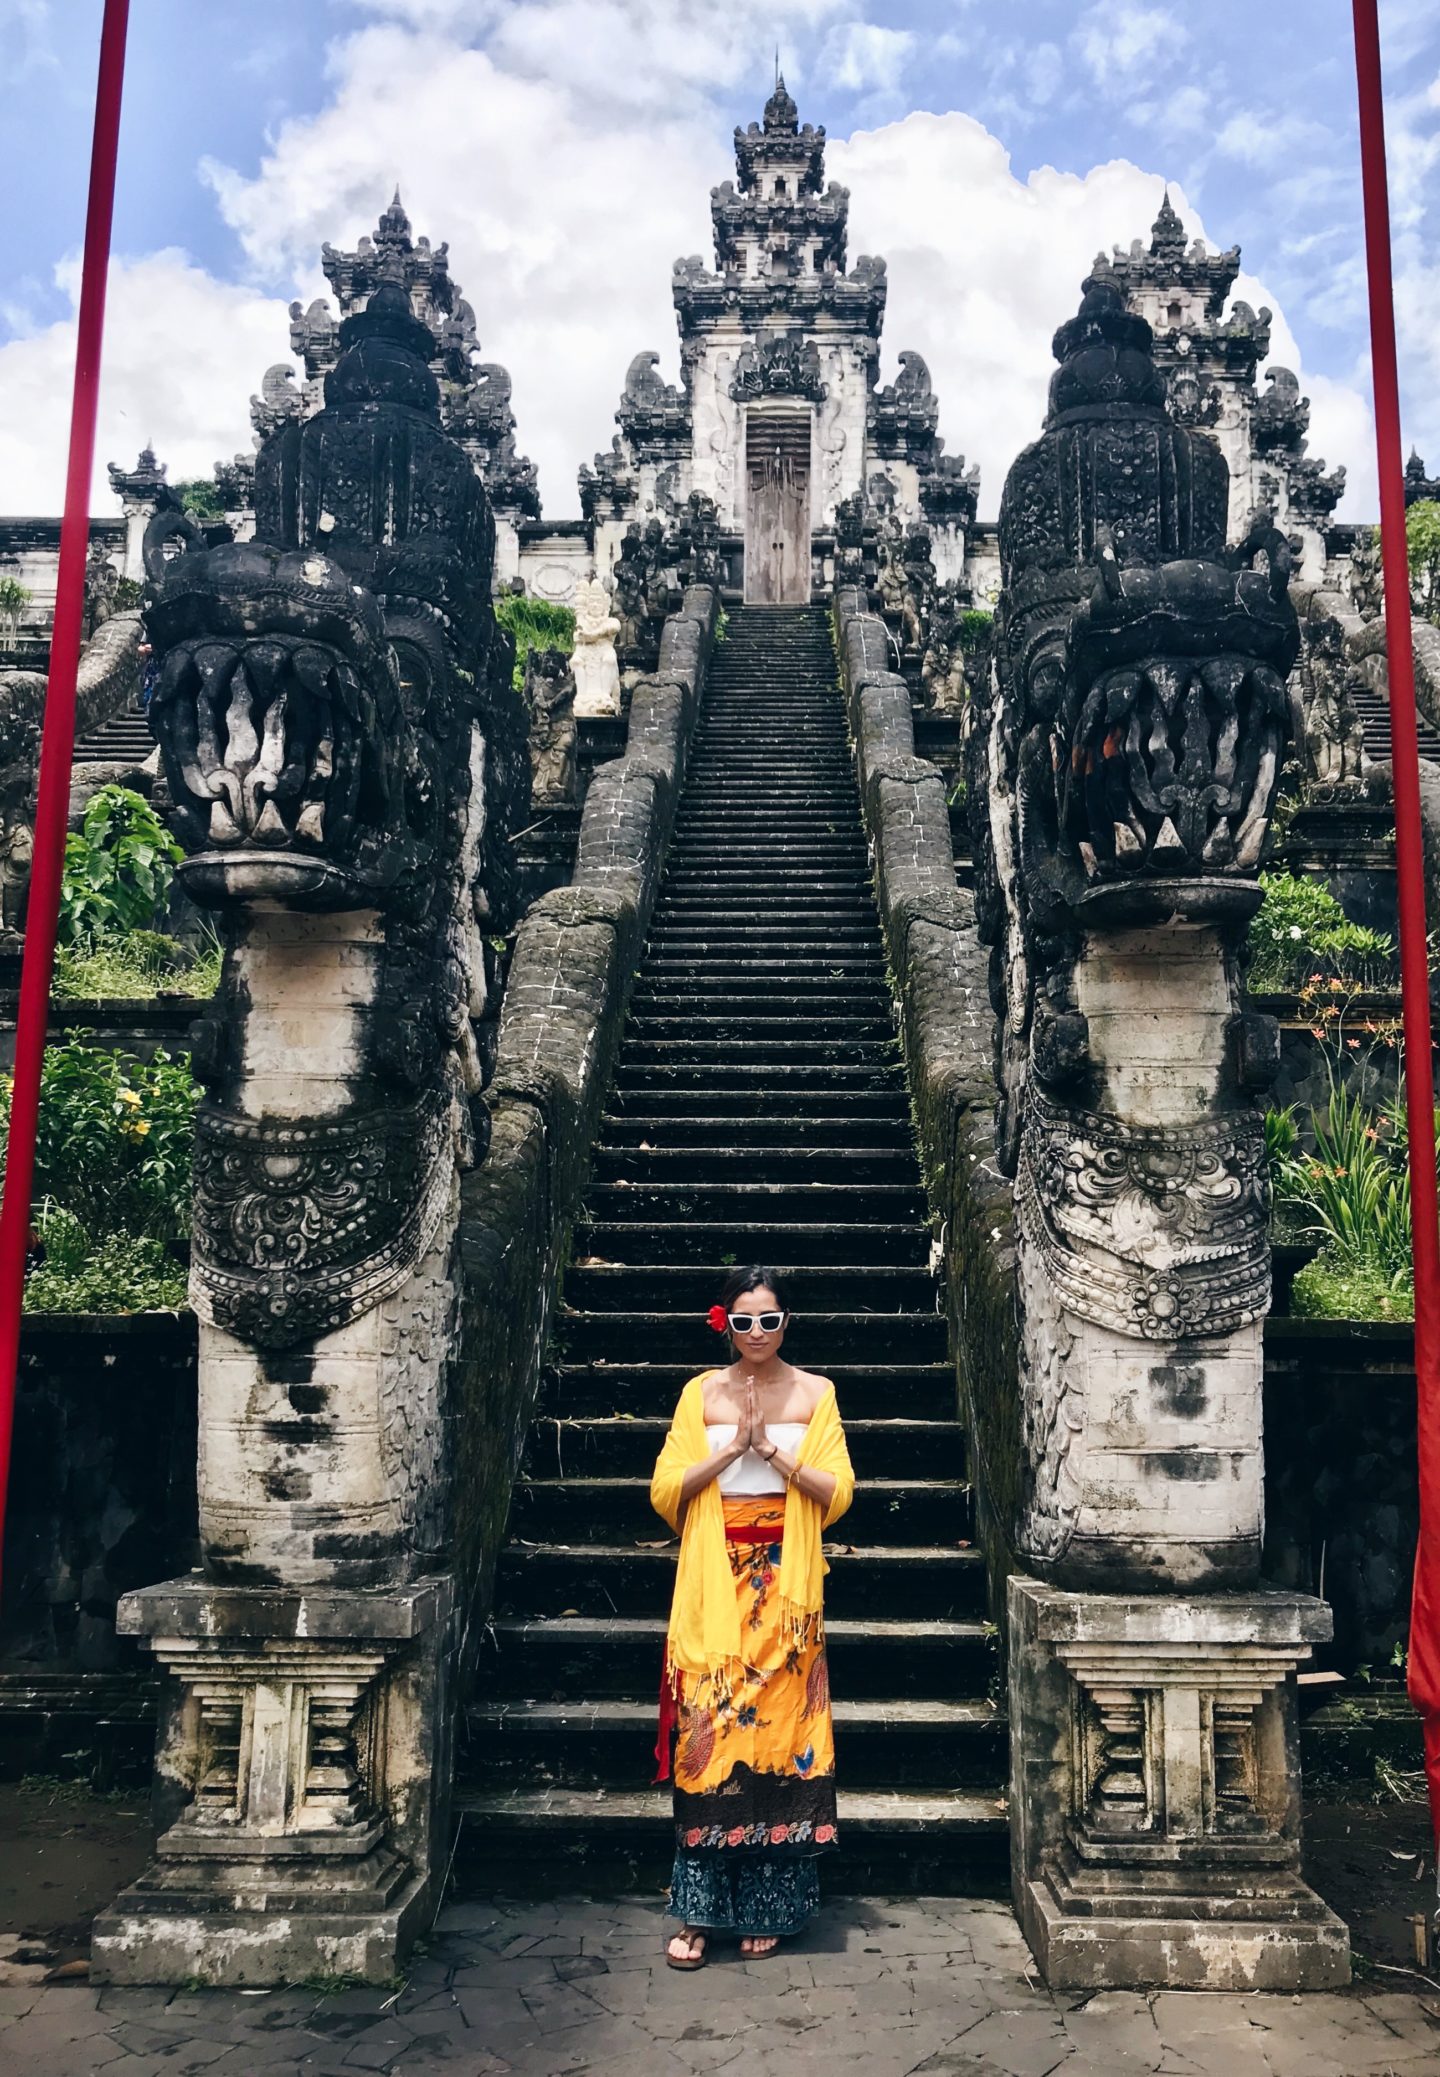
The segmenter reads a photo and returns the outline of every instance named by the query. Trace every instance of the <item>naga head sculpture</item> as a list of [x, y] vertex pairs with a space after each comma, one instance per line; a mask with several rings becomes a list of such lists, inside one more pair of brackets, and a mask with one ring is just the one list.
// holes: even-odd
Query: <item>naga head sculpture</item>
[[1290, 547], [1264, 520], [1238, 549], [1227, 549], [1228, 465], [1208, 435], [1174, 421], [1146, 322], [1129, 312], [1112, 282], [1091, 279], [1076, 317], [1059, 328], [1045, 431], [1011, 467], [999, 521], [1002, 578], [995, 684], [978, 708], [971, 746], [980, 928], [996, 949], [991, 990], [1001, 1019], [1002, 1159], [1013, 1165], [1019, 1121], [1007, 1094], [1028, 1069], [1063, 1083], [1078, 1065], [1085, 1041], [1068, 995], [1068, 971], [1085, 934], [1177, 920], [1237, 931], [1261, 900], [1256, 877], [1291, 719], [1285, 681], [1298, 653], [1299, 627], [1288, 594]]
[[270, 436], [256, 462], [257, 540], [180, 556], [147, 615], [151, 639], [163, 662], [151, 708], [187, 859], [181, 870], [189, 892], [204, 903], [263, 899], [323, 910], [384, 905], [440, 869], [462, 804], [453, 795], [457, 753], [485, 708], [493, 524], [483, 489], [463, 452], [441, 429], [438, 385], [428, 363], [436, 344], [396, 284], [383, 283], [367, 307], [340, 326], [341, 357], [325, 380], [325, 409], [303, 423], [291, 419]]
[[[1148, 884], [1156, 914], [1227, 906], [1216, 884], [1253, 876], [1264, 839], [1290, 713], [1284, 683], [1298, 650], [1298, 625], [1287, 595], [1291, 550], [1277, 531], [1262, 524], [1233, 556], [1224, 547], [1229, 469], [1213, 440], [1172, 420], [1147, 323], [1128, 312], [1112, 283], [1091, 281], [1076, 317], [1058, 329], [1046, 431], [1012, 466], [1002, 502], [1001, 700], [1019, 763], [1026, 860], [1070, 913], [1142, 915]], [[1266, 569], [1245, 566], [1263, 553]]]
[[[416, 1207], [440, 1201], [454, 1167], [485, 1152], [483, 1019], [491, 1009], [492, 934], [508, 923], [515, 875], [509, 837], [528, 804], [529, 766], [524, 706], [510, 684], [514, 649], [496, 630], [490, 599], [494, 528], [486, 493], [468, 457], [441, 425], [435, 340], [397, 283], [383, 279], [366, 308], [344, 320], [320, 412], [279, 424], [256, 457], [257, 539], [207, 548], [193, 543], [169, 564], [146, 619], [160, 667], [150, 712], [186, 857], [179, 870], [190, 897], [228, 914], [230, 947], [220, 991], [195, 1035], [194, 1063], [209, 1095], [197, 1123], [194, 1281], [201, 1313], [263, 1346], [290, 1346], [363, 1310], [429, 1229]], [[298, 1078], [273, 1121], [274, 1087], [252, 1088], [253, 1061], [268, 1056], [254, 1028], [273, 1013], [286, 947], [321, 945], [338, 1024], [312, 1018], [306, 1039], [287, 1038]], [[340, 1220], [303, 1179], [350, 1172], [363, 1183], [370, 1223]]]

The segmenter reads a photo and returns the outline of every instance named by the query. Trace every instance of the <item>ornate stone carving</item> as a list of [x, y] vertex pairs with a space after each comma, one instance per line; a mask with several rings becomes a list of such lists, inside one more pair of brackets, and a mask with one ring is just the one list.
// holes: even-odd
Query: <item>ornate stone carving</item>
[[1319, 1988], [1349, 1981], [1347, 1929], [1300, 1878], [1299, 1800], [1290, 1773], [1296, 1735], [1290, 1676], [1330, 1634], [1329, 1609], [1306, 1597], [1266, 1592], [1183, 1601], [1161, 1595], [1073, 1595], [1012, 1575], [1009, 1586], [1010, 1715], [1026, 1739], [1025, 1793], [1012, 1814], [1012, 1866], [1016, 1912], [1052, 1989], [1088, 1990], [1111, 1986], [1245, 1990]]
[[622, 626], [611, 610], [609, 593], [603, 583], [592, 578], [577, 585], [575, 606], [576, 620], [572, 668], [576, 690], [573, 710], [578, 718], [619, 714], [621, 686], [615, 640]]
[[532, 648], [527, 654], [524, 693], [530, 717], [531, 794], [535, 807], [574, 800], [576, 772], [575, 682], [567, 652]]
[[1440, 478], [1429, 478], [1426, 472], [1426, 464], [1413, 447], [1405, 468], [1405, 500], [1407, 507], [1422, 500], [1440, 500]]
[[[165, 577], [148, 619], [161, 670], [151, 708], [186, 858], [179, 871], [193, 898], [234, 912], [242, 931], [194, 1054], [210, 1095], [199, 1124], [193, 1270], [197, 1308], [214, 1329], [262, 1351], [316, 1346], [352, 1329], [414, 1274], [452, 1201], [454, 1170], [478, 1152], [469, 1100], [482, 1080], [474, 1023], [487, 1010], [483, 925], [503, 920], [510, 887], [506, 834], [529, 792], [524, 720], [489, 606], [493, 528], [485, 495], [464, 453], [442, 430], [431, 332], [414, 318], [400, 286], [383, 282], [367, 308], [344, 320], [322, 412], [279, 428], [257, 458], [258, 541], [186, 552]], [[310, 1001], [317, 1053], [298, 1080], [266, 1033], [293, 988]], [[253, 1577], [269, 1534], [242, 1558]], [[201, 1505], [230, 1518], [218, 1488]]]
[[440, 1089], [407, 1106], [368, 1111], [358, 1117], [281, 1124], [238, 1117], [206, 1102], [197, 1113], [193, 1301], [200, 1316], [260, 1349], [284, 1349], [335, 1331], [399, 1290], [428, 1250], [449, 1202], [454, 1173], [455, 1137], [448, 1090]]
[[[1064, 1582], [1135, 1576], [1186, 1583], [1249, 1576], [1259, 1556], [1257, 1324], [1268, 1303], [1266, 1172], [1246, 1062], [1266, 1049], [1250, 1042], [1238, 992], [1238, 938], [1260, 895], [1255, 879], [1290, 715], [1285, 681], [1298, 647], [1286, 542], [1263, 526], [1233, 557], [1224, 548], [1228, 491], [1224, 460], [1205, 435], [1174, 424], [1145, 323], [1126, 312], [1109, 281], [1090, 281], [1078, 317], [1059, 329], [1047, 431], [1011, 468], [999, 519], [1003, 575], [996, 696], [977, 699], [969, 753], [977, 848], [977, 916], [994, 953], [1000, 1165], [1015, 1175], [1021, 1243], [1022, 1387], [1030, 1482], [1021, 1549]], [[1219, 1513], [1182, 1483], [1181, 1437], [1228, 1493]], [[1130, 1062], [1145, 1016], [1168, 1036]], [[1177, 1361], [1196, 1370], [1195, 1389], [1167, 1382]]]
[[827, 393], [817, 345], [800, 333], [760, 329], [753, 343], [747, 342], [737, 358], [730, 384], [731, 398], [744, 404], [773, 396], [795, 397], [822, 403]]
[[1361, 785], [1366, 765], [1364, 734], [1355, 697], [1356, 673], [1347, 653], [1345, 626], [1336, 611], [1328, 609], [1322, 593], [1311, 598], [1302, 623], [1303, 637], [1299, 674], [1303, 715], [1303, 741], [1307, 778], [1324, 787]]

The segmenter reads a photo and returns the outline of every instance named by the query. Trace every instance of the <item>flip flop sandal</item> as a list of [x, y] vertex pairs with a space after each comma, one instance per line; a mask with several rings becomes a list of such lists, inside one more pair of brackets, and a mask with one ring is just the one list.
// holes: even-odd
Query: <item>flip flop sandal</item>
[[683, 1938], [691, 1942], [697, 1938], [704, 1938], [706, 1943], [697, 1955], [683, 1956], [671, 1955], [668, 1941], [666, 1945], [665, 1958], [668, 1966], [676, 1970], [692, 1971], [703, 1967], [708, 1957], [708, 1939], [700, 1928], [682, 1928], [680, 1933], [670, 1938]]
[[[743, 1955], [742, 1959], [766, 1959], [774, 1957], [781, 1951], [781, 1939], [776, 1937], [773, 1945], [758, 1953], [752, 1948], [748, 1954]], [[753, 1938], [765, 1938], [771, 1936], [749, 1936]]]

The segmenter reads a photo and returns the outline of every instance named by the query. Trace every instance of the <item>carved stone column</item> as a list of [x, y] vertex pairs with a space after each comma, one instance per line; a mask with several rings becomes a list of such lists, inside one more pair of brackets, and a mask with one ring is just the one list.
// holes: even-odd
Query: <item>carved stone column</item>
[[1172, 419], [1146, 325], [1099, 279], [1059, 334], [1046, 430], [1011, 468], [999, 519], [1003, 574], [996, 684], [976, 716], [977, 917], [993, 948], [1001, 1166], [1015, 1178], [1023, 1503], [1012, 1533], [1027, 1577], [1010, 1578], [1013, 1889], [1027, 1935], [1053, 1984], [1280, 1988], [1346, 1980], [1346, 1932], [1298, 1878], [1298, 1767], [1290, 1678], [1331, 1624], [1322, 1602], [1256, 1592], [1263, 1534], [1262, 1323], [1269, 1304], [1268, 1185], [1259, 1104], [1279, 1053], [1273, 1024], [1246, 1011], [1239, 961], [1290, 714], [1285, 682], [1299, 649], [1285, 540], [1262, 527], [1235, 556], [1225, 550], [1228, 473], [1218, 446]]
[[393, 282], [343, 325], [321, 412], [279, 425], [256, 459], [257, 541], [179, 555], [147, 618], [162, 672], [152, 701], [190, 897], [218, 911], [228, 948], [220, 990], [198, 1033], [194, 1058], [205, 1092], [197, 1120], [191, 1298], [200, 1320], [200, 1572], [125, 1597], [119, 1628], [145, 1640], [170, 1678], [159, 1746], [155, 1864], [96, 1922], [93, 1971], [101, 1981], [264, 1984], [335, 1973], [388, 1978], [434, 1905], [447, 1854], [454, 1587], [450, 1576], [452, 1369], [462, 1329], [458, 1172], [485, 1152], [476, 1023], [486, 1007], [484, 925], [505, 920], [509, 828], [529, 793], [524, 721], [490, 606], [493, 526], [481, 481], [441, 425], [432, 336]]

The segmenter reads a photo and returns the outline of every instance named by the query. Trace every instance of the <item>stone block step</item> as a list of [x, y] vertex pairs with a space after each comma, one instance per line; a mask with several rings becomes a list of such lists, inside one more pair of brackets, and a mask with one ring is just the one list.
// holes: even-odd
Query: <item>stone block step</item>
[[[510, 1534], [531, 1543], [611, 1545], [643, 1540], [666, 1531], [649, 1503], [649, 1472], [643, 1477], [606, 1479], [570, 1476], [562, 1480], [518, 1479], [511, 1504]], [[858, 1486], [852, 1507], [835, 1529], [860, 1544], [959, 1543], [972, 1535], [971, 1494], [966, 1482], [951, 1480], [871, 1480]]]
[[721, 1015], [734, 1019], [783, 1017], [793, 1029], [797, 1024], [814, 1023], [822, 1032], [831, 1030], [836, 1019], [882, 1020], [891, 1034], [894, 1030], [893, 999], [884, 985], [872, 979], [853, 982], [832, 980], [830, 987], [797, 994], [781, 988], [747, 988], [743, 982], [725, 983], [699, 994], [697, 979], [668, 976], [654, 980], [644, 973], [631, 994], [631, 1015], [672, 1020], [688, 1012], [692, 1023], [703, 1028], [712, 1016]]
[[711, 1091], [738, 1102], [757, 1088], [773, 1087], [777, 1093], [826, 1090], [886, 1092], [904, 1086], [903, 1068], [898, 1061], [857, 1065], [842, 1062], [829, 1069], [814, 1066], [767, 1063], [763, 1068], [749, 1060], [728, 1066], [717, 1063], [698, 1064], [667, 1061], [660, 1069], [654, 1062], [628, 1064], [622, 1057], [617, 1064], [616, 1087], [623, 1091], [685, 1089]]
[[834, 992], [835, 982], [885, 988], [885, 967], [879, 936], [856, 940], [842, 950], [834, 951], [807, 943], [786, 961], [773, 941], [735, 946], [708, 943], [695, 949], [659, 945], [646, 952], [641, 973], [645, 981], [723, 979], [727, 987], [746, 986], [752, 989], [789, 992], [822, 984], [825, 992]]
[[[475, 1789], [578, 1787], [631, 1789], [645, 1786], [653, 1777], [658, 1695], [642, 1699], [600, 1698], [572, 1701], [484, 1698], [471, 1703], [466, 1712], [465, 1782]], [[985, 1699], [942, 1700], [905, 1698], [859, 1701], [839, 1698], [833, 1704], [837, 1773], [849, 1790], [912, 1788], [940, 1794], [992, 1784], [1003, 1767], [1007, 1726]]]
[[913, 1135], [909, 1118], [855, 1117], [847, 1120], [837, 1113], [811, 1118], [792, 1115], [757, 1119], [732, 1111], [713, 1116], [686, 1116], [661, 1113], [658, 1107], [644, 1118], [611, 1115], [601, 1125], [600, 1144], [610, 1147], [647, 1145], [652, 1148], [725, 1145], [760, 1152], [767, 1148], [836, 1144], [838, 1138], [853, 1147], [882, 1148], [913, 1148]]
[[870, 1181], [895, 1184], [913, 1184], [918, 1173], [912, 1149], [861, 1149], [839, 1146], [818, 1146], [766, 1149], [762, 1164], [755, 1152], [730, 1146], [714, 1147], [598, 1149], [593, 1173], [600, 1182], [651, 1181], [672, 1176], [699, 1182], [772, 1180], [777, 1183]]
[[[909, 1120], [911, 1114], [902, 1091], [859, 1092], [827, 1096], [815, 1090], [797, 1092], [757, 1090], [746, 1099], [743, 1116], [752, 1121], [769, 1117], [833, 1119], [838, 1126], [847, 1126], [855, 1118], [889, 1118]], [[715, 1098], [706, 1090], [674, 1092], [669, 1087], [648, 1093], [623, 1088], [611, 1092], [610, 1115], [635, 1121], [659, 1110], [672, 1117], [714, 1114]], [[722, 1101], [722, 1112], [733, 1124], [735, 1107]]]
[[[668, 1313], [693, 1308], [703, 1315], [713, 1301], [714, 1289], [728, 1274], [728, 1266], [718, 1262], [701, 1264], [590, 1267], [574, 1264], [565, 1278], [565, 1303], [583, 1312], [634, 1312], [636, 1300], [648, 1298], [651, 1307]], [[808, 1314], [847, 1306], [868, 1316], [928, 1316], [933, 1313], [938, 1287], [928, 1267], [847, 1265], [808, 1265], [805, 1271], [805, 1305]]]
[[[678, 1544], [665, 1538], [664, 1525], [645, 1507], [650, 1522], [641, 1525], [638, 1541], [570, 1546], [512, 1540], [502, 1551], [496, 1594], [496, 1615], [522, 1617], [561, 1612], [592, 1617], [650, 1615], [669, 1609]], [[826, 1583], [826, 1619], [876, 1623], [903, 1611], [906, 1620], [977, 1620], [985, 1614], [986, 1584], [983, 1559], [977, 1551], [958, 1542], [948, 1546], [864, 1546], [825, 1539], [825, 1552], [830, 1568]], [[848, 1518], [835, 1526], [837, 1535], [848, 1527]]]
[[748, 1034], [733, 1038], [665, 1038], [627, 1037], [622, 1041], [623, 1056], [628, 1066], [697, 1064], [702, 1065], [778, 1064], [783, 1061], [852, 1063], [862, 1065], [883, 1061], [899, 1042], [891, 1035], [868, 1037], [764, 1037]]
[[677, 1220], [673, 1222], [589, 1222], [575, 1231], [574, 1260], [583, 1267], [597, 1259], [636, 1266], [727, 1262], [784, 1264], [809, 1284], [809, 1271], [816, 1265], [844, 1262], [864, 1271], [873, 1266], [926, 1267], [929, 1247], [929, 1229], [911, 1224], [895, 1226], [787, 1223], [773, 1220], [750, 1223]]
[[[692, 1008], [680, 1016], [649, 1005], [633, 1006], [626, 1028], [626, 1042], [671, 1048], [702, 1043], [708, 1047], [729, 1044], [748, 1051], [755, 1044], [770, 1046], [787, 1034], [796, 1034], [796, 1012], [779, 1004], [769, 1011], [741, 1012], [721, 999], [712, 1007]], [[886, 1040], [894, 1037], [895, 1023], [887, 1010], [866, 1014], [841, 1014], [812, 1010], [801, 1029], [816, 1035], [814, 1042], [834, 1047], [860, 1040]]]
[[703, 1184], [678, 1180], [664, 1183], [592, 1185], [585, 1202], [589, 1218], [600, 1223], [651, 1221], [670, 1224], [684, 1218], [745, 1228], [753, 1225], [826, 1222], [852, 1225], [870, 1216], [883, 1225], [918, 1225], [927, 1218], [923, 1194], [918, 1185], [830, 1184], [808, 1183], [783, 1189], [766, 1182], [735, 1182]]
[[[561, 1419], [542, 1416], [532, 1424], [525, 1448], [525, 1475], [536, 1480], [567, 1479], [571, 1477], [649, 1479], [668, 1430], [668, 1417], [638, 1418], [617, 1414], [597, 1418]], [[967, 1472], [964, 1428], [957, 1420], [861, 1419], [847, 1416], [846, 1431], [855, 1476], [859, 1482], [904, 1480], [917, 1477], [964, 1482]]]
[[[712, 1336], [708, 1353], [703, 1344], [682, 1362], [649, 1362], [605, 1358], [556, 1364], [548, 1369], [537, 1406], [543, 1415], [561, 1417], [621, 1414], [669, 1419], [685, 1382], [706, 1364], [726, 1360], [723, 1342]], [[844, 1419], [950, 1419], [958, 1406], [956, 1378], [951, 1364], [943, 1357], [935, 1362], [824, 1362], [823, 1373], [833, 1379]], [[787, 1338], [797, 1346], [809, 1338], [806, 1320], [798, 1316]], [[818, 1352], [809, 1349], [816, 1368], [821, 1367]]]
[[[501, 1618], [482, 1642], [476, 1692], [483, 1697], [648, 1697], [657, 1685], [668, 1619], [664, 1614], [630, 1617]], [[999, 1663], [994, 1633], [981, 1620], [881, 1620], [861, 1622], [826, 1619], [827, 1646], [834, 1692], [856, 1701], [928, 1694], [947, 1697], [984, 1694], [995, 1677]]]
[[[459, 1827], [453, 1869], [454, 1895], [485, 1894], [645, 1893], [659, 1900], [670, 1874], [675, 1849], [670, 1797], [664, 1789], [562, 1789], [481, 1791], [464, 1786], [457, 1792], [454, 1805]], [[877, 1896], [915, 1894], [1002, 1897], [1008, 1894], [1008, 1824], [1002, 1799], [984, 1791], [842, 1790], [837, 1794], [841, 1850], [827, 1860], [821, 1880], [827, 1893]]]
[[[803, 1285], [796, 1295], [797, 1322], [787, 1338], [787, 1356], [801, 1366], [832, 1376], [832, 1364], [868, 1361], [908, 1364], [942, 1361], [946, 1353], [946, 1324], [938, 1314], [826, 1312], [807, 1305]], [[697, 1311], [619, 1313], [558, 1309], [555, 1330], [563, 1359], [567, 1362], [645, 1358], [651, 1361], [688, 1361], [695, 1371], [716, 1360], [715, 1348], [703, 1316], [713, 1298], [707, 1284], [704, 1305]]]
[[814, 948], [812, 970], [783, 977], [769, 969], [762, 975], [721, 947], [708, 956], [704, 949], [663, 946], [646, 957], [637, 986], [637, 1003], [661, 998], [731, 1002], [793, 1003], [796, 1013], [817, 1020], [836, 1002], [885, 1007], [887, 1013], [892, 999], [877, 958], [870, 956], [872, 947], [829, 950]]

